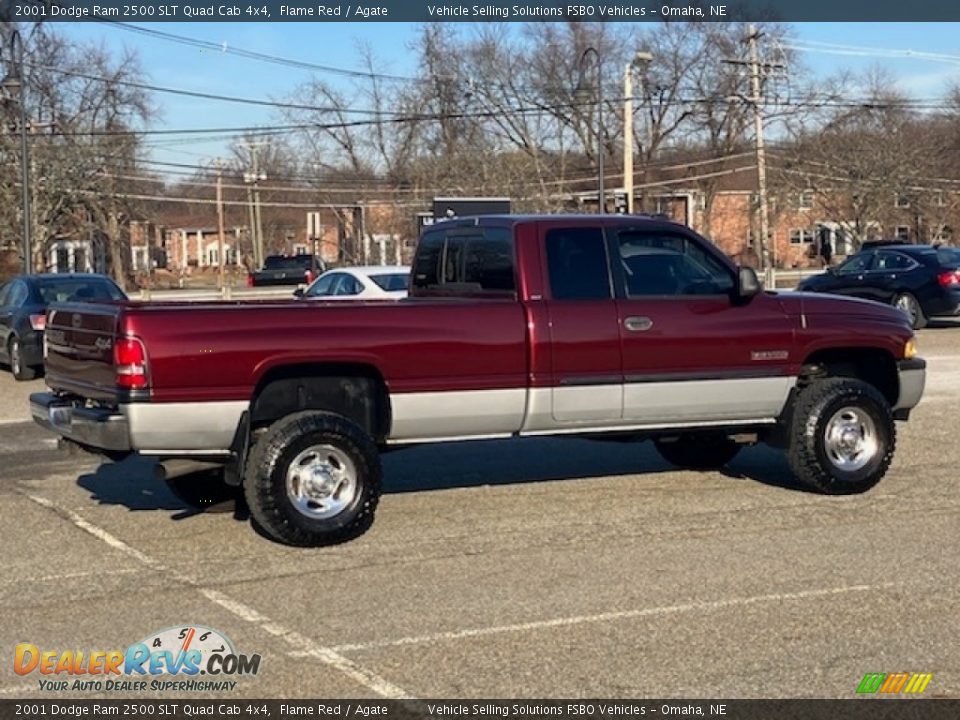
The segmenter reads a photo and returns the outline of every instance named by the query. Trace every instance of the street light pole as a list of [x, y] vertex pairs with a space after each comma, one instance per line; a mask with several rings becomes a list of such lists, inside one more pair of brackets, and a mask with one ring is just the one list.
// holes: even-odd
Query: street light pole
[[25, 101], [25, 84], [23, 76], [23, 47], [19, 32], [15, 29], [11, 35], [11, 70], [2, 86], [17, 94], [20, 120], [19, 125], [21, 148], [21, 159], [22, 221], [23, 234], [22, 245], [24, 274], [28, 274], [32, 271], [31, 240], [31, 206], [28, 139], [27, 134], [27, 115]]
[[597, 152], [598, 174], [598, 213], [602, 214], [606, 211], [604, 165], [604, 148], [603, 137], [604, 133], [603, 116], [602, 64], [599, 52], [592, 46], [584, 50], [579, 61], [579, 74], [578, 83], [574, 93], [575, 98], [579, 101], [587, 96], [588, 91], [586, 87], [586, 63], [588, 55], [593, 54], [596, 66], [597, 116]]

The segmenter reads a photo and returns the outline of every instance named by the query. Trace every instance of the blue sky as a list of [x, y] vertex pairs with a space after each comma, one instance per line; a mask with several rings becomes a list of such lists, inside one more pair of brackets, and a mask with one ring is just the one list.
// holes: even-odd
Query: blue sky
[[[800, 52], [801, 61], [817, 76], [827, 76], [843, 68], [860, 71], [877, 64], [887, 69], [896, 77], [903, 90], [920, 99], [941, 97], [951, 82], [960, 83], [960, 23], [796, 23], [791, 26], [794, 40], [820, 47], [820, 52]], [[411, 50], [419, 25], [401, 23], [220, 23], [195, 22], [143, 24], [149, 28], [267, 54], [343, 68], [358, 68], [357, 48], [363, 44], [372, 48], [384, 72], [405, 75], [414, 72], [416, 54]], [[136, 49], [152, 84], [218, 94], [269, 99], [287, 98], [296, 86], [310, 78], [310, 72], [183, 45], [125, 30], [107, 23], [57, 23], [54, 29], [74, 38], [94, 41], [118, 52], [124, 47]], [[229, 127], [276, 123], [278, 118], [272, 109], [202, 100], [157, 93], [153, 96], [163, 115], [152, 127]], [[201, 165], [215, 154], [226, 155], [223, 145], [196, 142], [154, 148], [153, 159]], [[952, 56], [941, 62], [913, 57], [896, 57], [897, 53], [850, 50], [841, 54], [819, 43]]]

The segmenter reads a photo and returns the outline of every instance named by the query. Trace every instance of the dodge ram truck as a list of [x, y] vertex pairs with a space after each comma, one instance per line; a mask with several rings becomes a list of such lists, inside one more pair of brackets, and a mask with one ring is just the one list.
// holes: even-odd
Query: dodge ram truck
[[358, 304], [267, 302], [64, 304], [50, 307], [46, 323], [46, 381], [50, 391], [30, 396], [34, 420], [71, 443], [115, 458], [138, 452], [168, 463], [190, 459], [222, 464], [224, 482], [242, 487], [253, 521], [280, 542], [310, 547], [355, 537], [371, 523], [381, 490], [380, 452], [393, 446], [490, 438], [571, 435], [627, 441], [651, 439], [666, 461], [685, 468], [715, 469], [730, 462], [744, 444], [763, 442], [784, 449], [795, 477], [818, 492], [838, 494], [865, 492], [883, 477], [894, 455], [897, 420], [906, 420], [923, 395], [926, 362], [918, 357], [912, 328], [902, 311], [870, 301], [803, 293], [763, 291], [753, 270], [737, 267], [710, 242], [680, 224], [648, 216], [512, 215], [454, 219], [429, 226], [420, 238], [413, 266], [409, 300]]

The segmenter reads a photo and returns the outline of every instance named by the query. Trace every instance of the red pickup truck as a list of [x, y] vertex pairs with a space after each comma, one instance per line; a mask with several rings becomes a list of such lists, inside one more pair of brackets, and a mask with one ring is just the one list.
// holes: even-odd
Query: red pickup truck
[[680, 467], [715, 468], [728, 463], [744, 443], [763, 442], [785, 449], [795, 476], [822, 493], [865, 492], [883, 477], [895, 452], [895, 420], [905, 420], [922, 395], [926, 373], [905, 314], [881, 303], [811, 294], [763, 292], [752, 269], [736, 267], [709, 242], [683, 226], [648, 216], [490, 216], [443, 221], [424, 230], [412, 269], [410, 299], [397, 303], [329, 303], [265, 302], [72, 304], [51, 307], [46, 324], [46, 381], [51, 391], [30, 397], [35, 421], [78, 445], [116, 457], [136, 452], [164, 460], [189, 458], [223, 463], [225, 482], [242, 486], [253, 518], [271, 537], [295, 545], [327, 544], [355, 536], [370, 524], [378, 500], [382, 475], [378, 452], [387, 446], [472, 439], [565, 434], [626, 440], [652, 438], [664, 458]]

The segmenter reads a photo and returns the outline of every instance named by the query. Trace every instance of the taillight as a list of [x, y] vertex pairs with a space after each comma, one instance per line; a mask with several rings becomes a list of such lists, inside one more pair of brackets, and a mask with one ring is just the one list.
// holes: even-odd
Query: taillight
[[306, 284], [310, 284], [313, 281], [314, 277], [314, 273], [310, 270], [306, 270], [305, 273], [305, 280]]
[[937, 277], [939, 283], [942, 287], [955, 288], [960, 288], [960, 269], [956, 270], [951, 270], [940, 273]]
[[246, 286], [249, 287], [254, 287], [254, 279], [252, 274], [248, 274], [248, 275], [246, 279]]
[[147, 360], [144, 345], [138, 338], [118, 338], [114, 347], [114, 361], [116, 376], [116, 382], [119, 387], [130, 388], [143, 388], [147, 386]]
[[29, 317], [30, 324], [33, 330], [38, 331], [42, 331], [45, 329], [46, 319], [46, 314], [30, 314]]

